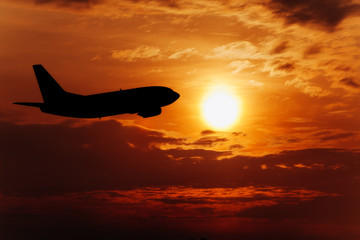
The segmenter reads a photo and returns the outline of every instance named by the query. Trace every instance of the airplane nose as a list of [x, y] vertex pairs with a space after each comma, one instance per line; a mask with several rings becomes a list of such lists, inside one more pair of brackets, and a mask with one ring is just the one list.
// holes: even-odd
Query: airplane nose
[[176, 101], [180, 96], [180, 94], [176, 92], [174, 92], [174, 101]]
[[164, 95], [163, 101], [165, 102], [162, 102], [163, 106], [164, 106], [174, 103], [180, 96], [180, 94], [172, 90], [167, 92], [166, 97]]

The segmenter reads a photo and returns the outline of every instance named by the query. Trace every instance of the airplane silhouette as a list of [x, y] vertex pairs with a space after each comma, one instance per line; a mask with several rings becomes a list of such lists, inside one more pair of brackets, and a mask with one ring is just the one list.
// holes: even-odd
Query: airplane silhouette
[[98, 118], [127, 113], [136, 114], [144, 118], [159, 115], [162, 111], [161, 107], [166, 106], [176, 101], [181, 96], [169, 88], [161, 86], [153, 86], [130, 89], [111, 92], [89, 95], [82, 95], [66, 92], [46, 70], [41, 64], [33, 66], [38, 83], [44, 101], [43, 103], [27, 102], [16, 102], [13, 104], [35, 107], [39, 107], [42, 112], [61, 116], [79, 118]]

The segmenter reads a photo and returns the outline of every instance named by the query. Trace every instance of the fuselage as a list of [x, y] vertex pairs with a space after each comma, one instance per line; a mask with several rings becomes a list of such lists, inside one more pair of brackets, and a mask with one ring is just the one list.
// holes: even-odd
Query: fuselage
[[66, 93], [62, 96], [56, 99], [43, 104], [40, 108], [42, 112], [63, 116], [81, 118], [97, 118], [114, 115], [128, 113], [132, 114], [137, 113], [141, 116], [145, 117], [157, 115], [161, 113], [161, 108], [174, 102], [178, 99], [180, 95], [169, 88], [158, 86], [151, 86], [104, 93], [89, 95], [81, 95], [70, 93]]

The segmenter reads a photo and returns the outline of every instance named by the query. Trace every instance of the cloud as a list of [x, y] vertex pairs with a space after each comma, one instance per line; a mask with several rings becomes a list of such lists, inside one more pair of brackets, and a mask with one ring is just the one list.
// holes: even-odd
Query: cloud
[[[223, 239], [225, 234], [233, 239], [266, 239], [269, 235], [274, 236], [273, 224], [262, 221], [257, 221], [252, 218], [239, 217], [239, 212], [249, 209], [259, 209], [258, 215], [264, 215], [261, 207], [277, 206], [278, 203], [287, 202], [297, 203], [330, 195], [319, 192], [301, 189], [297, 190], [292, 190], [270, 187], [258, 188], [253, 186], [240, 188], [195, 188], [170, 186], [161, 188], [140, 188], [127, 190], [94, 191], [90, 192], [55, 195], [42, 195], [37, 197], [20, 195], [2, 196], [2, 201], [0, 217], [3, 221], [1, 235], [5, 239], [23, 239], [36, 236], [36, 239], [78, 239], [79, 237], [89, 239], [112, 239], [116, 238], [145, 240], [154, 239], [189, 239], [193, 236], [220, 236], [213, 239]], [[289, 218], [290, 222], [286, 222], [286, 228], [281, 227], [279, 233], [284, 237], [276, 239], [283, 240], [290, 238], [283, 234], [284, 230], [296, 226], [296, 229], [313, 227], [310, 220], [305, 223], [293, 222], [294, 218]], [[220, 223], [231, 226], [231, 233], [227, 228], [219, 234], [218, 228], [211, 227]], [[253, 226], [253, 230], [249, 232], [249, 226]], [[328, 238], [321, 238], [317, 235], [317, 239], [330, 239]], [[291, 209], [297, 215], [301, 214]], [[261, 234], [257, 229], [261, 227]], [[266, 237], [260, 238], [265, 233]]]
[[112, 50], [112, 57], [126, 62], [134, 62], [140, 59], [155, 59], [160, 57], [160, 49], [156, 47], [142, 45], [134, 49], [120, 50]]
[[312, 120], [304, 118], [297, 117], [293, 117], [293, 118], [288, 119], [288, 122], [297, 123], [305, 123], [312, 122]]
[[324, 137], [321, 138], [322, 141], [328, 141], [336, 139], [340, 139], [352, 137], [356, 135], [357, 134], [350, 132], [346, 132], [348, 133], [340, 133], [331, 135]]
[[[356, 93], [360, 91], [360, 85], [356, 78], [354, 77], [344, 77], [340, 75], [340, 80], [334, 80], [331, 86], [331, 87], [336, 88], [341, 88], [348, 92], [351, 96], [351, 93]], [[342, 71], [341, 69], [340, 71]], [[351, 71], [350, 69], [349, 71]]]
[[239, 150], [244, 148], [245, 147], [239, 144], [233, 144], [235, 145], [231, 145], [229, 148], [230, 151], [234, 151]]
[[263, 83], [258, 81], [252, 80], [248, 80], [250, 81], [247, 81], [246, 85], [254, 87], [258, 87], [259, 88], [263, 86], [265, 84]]
[[234, 61], [229, 64], [229, 67], [233, 68], [232, 74], [236, 74], [247, 68], [253, 67], [254, 66], [250, 61], [246, 60], [236, 60], [238, 61]]
[[258, 52], [258, 48], [248, 41], [238, 41], [236, 42], [232, 42], [228, 44], [214, 48], [207, 56], [204, 57], [207, 59], [223, 59], [227, 60], [227, 59], [231, 60], [236, 59], [259, 59], [264, 57]]
[[344, 78], [340, 80], [340, 83], [344, 84], [344, 85], [349, 87], [352, 88], [356, 89], [360, 89], [360, 84], [358, 83], [352, 78], [346, 77], [348, 78]]
[[285, 85], [289, 86], [293, 86], [300, 89], [303, 93], [308, 95], [312, 97], [322, 97], [327, 96], [331, 93], [329, 91], [325, 90], [319, 86], [317, 86], [313, 83], [309, 81], [305, 80], [301, 78], [294, 78], [294, 79], [286, 81], [285, 84]]
[[89, 8], [95, 5], [105, 3], [105, 0], [33, 0], [34, 3], [38, 5], [49, 4], [53, 4], [60, 7], [68, 7], [78, 9]]
[[194, 48], [188, 48], [186, 49], [185, 49], [181, 51], [176, 52], [169, 56], [168, 58], [170, 59], [174, 59], [187, 58], [194, 55], [198, 54], [198, 51]]
[[359, 4], [346, 0], [321, 0], [316, 2], [309, 0], [302, 1], [300, 0], [285, 0], [251, 1], [240, 2], [232, 1], [213, 1], [207, 0], [194, 2], [187, 0], [126, 0], [122, 1], [94, 0], [32, 0], [36, 5], [47, 4], [51, 4], [62, 7], [73, 8], [88, 8], [97, 5], [103, 4], [96, 13], [117, 18], [134, 14], [145, 15], [153, 15], [168, 14], [174, 16], [200, 16], [212, 14], [224, 17], [235, 17], [244, 23], [250, 26], [270, 26], [269, 22], [272, 20], [271, 15], [285, 19], [287, 24], [299, 23], [297, 24], [319, 26], [329, 31], [333, 30], [347, 17], [357, 13], [359, 10]]
[[212, 130], [203, 130], [201, 133], [201, 135], [209, 135], [217, 133], [216, 132]]
[[313, 221], [330, 222], [340, 224], [348, 223], [353, 224], [360, 224], [360, 221], [358, 217], [360, 213], [358, 203], [360, 199], [360, 195], [355, 195], [353, 196], [325, 196], [314, 199], [313, 200], [300, 202], [296, 204], [286, 203], [286, 202], [271, 206], [262, 206], [251, 208], [239, 213], [238, 216], [275, 220], [307, 219]]
[[[217, 151], [201, 149], [184, 149], [179, 147], [173, 149], [163, 150], [163, 153], [167, 155], [165, 156], [171, 157], [168, 159], [177, 160], [178, 166], [182, 165], [187, 166], [189, 163], [191, 167], [191, 165], [200, 163], [199, 167], [201, 165], [202, 161], [208, 162], [209, 161], [218, 161], [219, 157], [223, 157], [231, 155], [232, 154], [228, 151]], [[189, 171], [193, 171], [193, 169], [188, 169]]]
[[321, 46], [317, 45], [315, 45], [308, 47], [304, 52], [304, 57], [308, 57], [319, 53], [321, 52]]
[[213, 137], [203, 137], [192, 143], [194, 145], [196, 145], [211, 146], [218, 143], [222, 143], [227, 141], [229, 140], [225, 138]]
[[275, 70], [279, 70], [287, 72], [290, 72], [294, 70], [295, 68], [295, 67], [294, 63], [291, 63], [287, 62], [289, 63], [278, 64], [275, 69]]
[[[6, 122], [0, 122], [1, 141], [0, 150], [0, 194], [2, 201], [0, 216], [4, 221], [2, 234], [11, 239], [22, 239], [24, 235], [47, 239], [59, 230], [61, 238], [70, 233], [82, 236], [111, 236], [119, 231], [124, 238], [148, 239], [148, 235], [156, 233], [154, 225], [168, 226], [162, 231], [169, 231], [168, 240], [174, 233], [174, 221], [177, 227], [187, 223], [195, 229], [194, 223], [201, 217], [201, 224], [209, 230], [220, 217], [222, 222], [235, 218], [242, 226], [258, 218], [284, 222], [289, 226], [306, 229], [313, 224], [339, 223], [344, 222], [348, 224], [357, 223], [358, 211], [350, 210], [357, 206], [359, 198], [355, 197], [360, 185], [360, 152], [356, 150], [332, 149], [308, 149], [289, 151], [258, 157], [244, 156], [231, 156], [228, 151], [223, 152], [200, 149], [183, 149], [184, 139], [170, 137], [165, 133], [134, 126], [124, 125], [116, 121], [102, 121], [93, 122], [71, 121], [55, 124], [40, 124], [22, 125]], [[157, 144], [171, 144], [178, 147], [164, 150], [157, 148]], [[266, 221], [266, 229], [274, 233], [271, 223]], [[189, 239], [190, 230], [181, 239]], [[233, 145], [232, 150], [240, 149], [241, 145]], [[282, 226], [278, 233], [284, 234]], [[138, 235], [139, 229], [144, 230]], [[257, 234], [253, 239], [259, 239]]]
[[284, 52], [289, 49], [288, 41], [284, 41], [282, 42], [276, 46], [271, 50], [271, 54], [279, 54]]
[[172, 8], [178, 8], [181, 1], [175, 0], [130, 0], [131, 2], [136, 3], [143, 3], [148, 4], [149, 2], [154, 3], [156, 3], [160, 5], [165, 6]]
[[317, 1], [307, 0], [272, 0], [266, 5], [275, 15], [286, 19], [287, 24], [291, 24], [295, 23], [302, 24], [311, 24], [325, 29], [329, 31], [335, 30], [338, 25], [347, 17], [359, 11], [360, 5], [347, 0], [321, 0]]
[[342, 102], [334, 102], [336, 103], [331, 103], [325, 106], [326, 109], [333, 110], [343, 110], [350, 105]]
[[290, 74], [294, 74], [295, 68], [296, 70], [296, 65], [294, 62], [284, 59], [277, 59], [277, 60], [266, 62], [264, 66], [263, 71], [267, 72], [267, 71], [271, 72], [268, 74], [271, 76], [285, 76]]
[[237, 136], [245, 136], [247, 135], [243, 132], [232, 132], [232, 135]]
[[336, 67], [333, 69], [337, 71], [348, 72], [352, 70], [352, 67], [344, 65], [340, 65]]
[[[126, 171], [134, 172], [140, 160], [142, 167], [151, 169], [150, 165], [154, 163], [153, 167], [157, 168], [155, 162], [149, 163], [155, 159], [160, 162], [168, 158], [153, 147], [153, 144], [168, 143], [182, 141], [178, 139], [164, 137], [160, 132], [149, 131], [138, 127], [126, 127], [113, 121], [108, 121], [74, 128], [69, 122], [56, 125], [17, 125], [1, 123], [2, 137], [9, 136], [8, 140], [1, 147], [1, 162], [6, 167], [1, 170], [1, 178], [6, 181], [0, 187], [1, 191], [18, 191], [33, 192], [44, 191], [52, 192], [73, 191], [70, 189], [84, 190], [89, 189], [106, 188], [116, 185], [121, 188], [130, 185], [124, 184], [126, 178], [135, 180], [132, 185], [139, 181], [142, 177], [137, 180], [129, 175]], [[112, 185], [111, 181], [116, 182], [120, 184]], [[134, 147], [130, 146], [127, 142], [131, 142]], [[16, 177], [23, 181], [15, 181]], [[8, 151], [2, 151], [7, 147]], [[147, 156], [147, 152], [152, 153]]]
[[[233, 156], [230, 151], [219, 151], [200, 149], [184, 149], [180, 146], [190, 146], [184, 140], [167, 136], [163, 133], [132, 126], [124, 126], [114, 121], [101, 121], [83, 125], [79, 124], [75, 126], [69, 122], [58, 124], [38, 125], [18, 125], [4, 122], [0, 123], [2, 143], [0, 147], [0, 193], [21, 193], [26, 194], [82, 192], [99, 190], [130, 189], [141, 187], [157, 187], [173, 185], [205, 187], [212, 186], [279, 186], [290, 188], [300, 188], [336, 192], [344, 192], [358, 187], [360, 183], [357, 179], [360, 171], [358, 161], [360, 152], [332, 149], [312, 149], [284, 152], [261, 157]], [[157, 148], [158, 144], [170, 144], [177, 147], [164, 150]], [[225, 139], [203, 139], [201, 144], [211, 144]], [[295, 168], [296, 163], [312, 167], [310, 168]], [[286, 169], [280, 168], [276, 165], [287, 165]], [[267, 167], [266, 172], [261, 167], [264, 163]], [[232, 146], [238, 150], [242, 146]], [[327, 181], [316, 181], [320, 178]]]

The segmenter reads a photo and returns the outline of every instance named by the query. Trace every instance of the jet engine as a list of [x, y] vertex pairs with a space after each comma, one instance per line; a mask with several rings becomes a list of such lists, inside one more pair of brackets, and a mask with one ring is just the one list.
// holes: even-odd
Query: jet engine
[[142, 111], [137, 114], [138, 115], [144, 118], [146, 118], [159, 115], [162, 111], [160, 106], [159, 108], [157, 108], [147, 109]]

